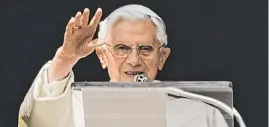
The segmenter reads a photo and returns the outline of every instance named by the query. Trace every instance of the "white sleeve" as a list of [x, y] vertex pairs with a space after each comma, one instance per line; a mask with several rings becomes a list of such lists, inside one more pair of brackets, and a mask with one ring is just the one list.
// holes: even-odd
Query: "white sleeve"
[[51, 61], [48, 62], [48, 63], [43, 66], [45, 67], [41, 69], [42, 73], [36, 80], [37, 80], [41, 81], [34, 84], [34, 97], [35, 99], [48, 100], [55, 98], [56, 99], [57, 97], [65, 95], [67, 90], [66, 88], [69, 88], [72, 82], [74, 81], [73, 77], [73, 72], [71, 71], [68, 75], [68, 76], [61, 80], [50, 83], [48, 83], [48, 66], [50, 65]]
[[32, 85], [26, 95], [21, 105], [19, 115], [27, 125], [29, 127], [66, 127], [73, 127], [72, 116], [72, 100], [70, 87], [72, 82], [74, 82], [74, 75], [72, 71], [68, 74], [68, 76], [63, 79], [59, 81], [53, 82], [48, 84], [47, 71], [49, 64], [50, 66], [50, 61], [44, 65], [39, 72], [34, 81]]

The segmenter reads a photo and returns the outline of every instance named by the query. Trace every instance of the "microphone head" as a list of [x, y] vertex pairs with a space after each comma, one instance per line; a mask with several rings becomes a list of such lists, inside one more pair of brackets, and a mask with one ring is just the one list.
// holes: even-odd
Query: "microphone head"
[[146, 75], [147, 74], [139, 74], [134, 77], [134, 82], [147, 82], [148, 78]]

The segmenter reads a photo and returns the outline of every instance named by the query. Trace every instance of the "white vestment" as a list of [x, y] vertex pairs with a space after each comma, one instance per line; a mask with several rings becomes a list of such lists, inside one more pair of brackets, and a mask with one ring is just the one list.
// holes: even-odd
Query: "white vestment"
[[[82, 103], [82, 93], [79, 91], [75, 91], [71, 90], [71, 83], [74, 82], [74, 75], [71, 71], [67, 77], [59, 81], [48, 83], [47, 74], [47, 69], [50, 64], [50, 61], [43, 66], [34, 80], [32, 85], [24, 99], [21, 105], [19, 115], [25, 125], [20, 124], [19, 126], [30, 127], [85, 127], [84, 115]], [[173, 122], [167, 125], [173, 125], [170, 127], [228, 127], [228, 126], [224, 118], [218, 109], [198, 101], [196, 101], [185, 99], [175, 99], [168, 102], [172, 107], [166, 111], [172, 113], [176, 112], [173, 117], [168, 121]]]

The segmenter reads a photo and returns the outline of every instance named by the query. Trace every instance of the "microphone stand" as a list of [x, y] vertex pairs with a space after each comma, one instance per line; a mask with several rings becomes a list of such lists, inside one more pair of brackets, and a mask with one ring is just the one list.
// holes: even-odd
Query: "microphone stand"
[[214, 99], [210, 97], [200, 95], [184, 91], [183, 90], [171, 87], [167, 87], [165, 88], [168, 93], [171, 93], [175, 95], [184, 97], [192, 99], [198, 99], [203, 101], [204, 102], [211, 104], [220, 108], [226, 112], [232, 117], [235, 116], [236, 119], [240, 127], [246, 127], [246, 125], [243, 119], [239, 113], [234, 107], [232, 108], [229, 107], [229, 106], [222, 102], [218, 100]]
[[[230, 108], [229, 106], [222, 102], [218, 100], [214, 99], [210, 97], [200, 95], [184, 91], [183, 90], [172, 87], [167, 87], [165, 88], [168, 93], [171, 93], [175, 95], [185, 97], [191, 99], [198, 99], [204, 102], [211, 104], [220, 108], [226, 112], [227, 112], [233, 119], [234, 115], [240, 127], [246, 127], [246, 125], [243, 119], [239, 113], [234, 107]], [[145, 74], [135, 75], [134, 80], [136, 82], [156, 82], [154, 81], [160, 82], [156, 80], [150, 80]]]

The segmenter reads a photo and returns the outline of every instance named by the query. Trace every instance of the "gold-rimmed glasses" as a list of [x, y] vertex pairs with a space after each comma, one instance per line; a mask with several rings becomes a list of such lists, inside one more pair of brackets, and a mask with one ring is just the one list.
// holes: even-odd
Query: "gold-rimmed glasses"
[[105, 44], [109, 47], [113, 49], [113, 52], [116, 56], [121, 57], [128, 57], [130, 53], [134, 50], [136, 50], [140, 57], [146, 59], [150, 59], [154, 57], [155, 55], [156, 57], [156, 51], [159, 51], [161, 47], [163, 47], [165, 46], [163, 45], [159, 47], [156, 47], [152, 45], [140, 45], [136, 47], [132, 47], [122, 44], [117, 44], [113, 46], [107, 43], [103, 43]]

